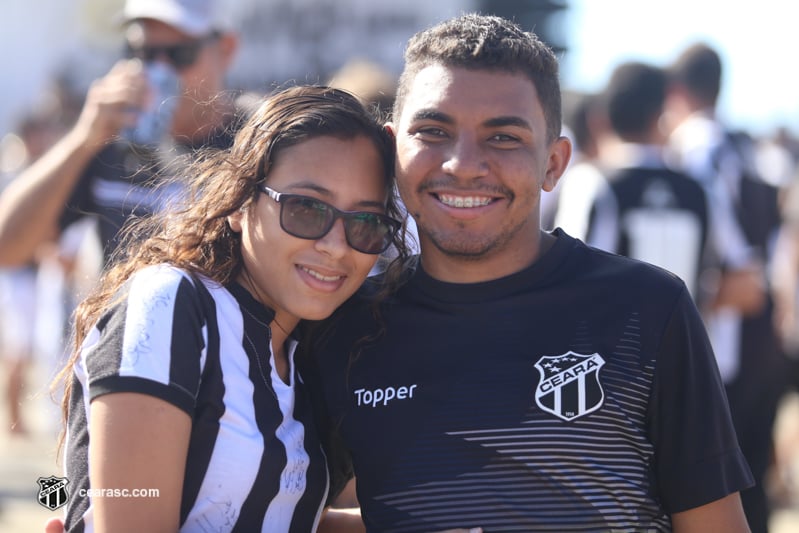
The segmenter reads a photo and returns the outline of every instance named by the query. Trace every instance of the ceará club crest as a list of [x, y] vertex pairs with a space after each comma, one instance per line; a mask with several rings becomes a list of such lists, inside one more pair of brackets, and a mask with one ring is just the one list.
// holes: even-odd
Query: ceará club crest
[[539, 371], [541, 378], [535, 390], [535, 401], [540, 408], [566, 421], [571, 421], [599, 409], [604, 401], [604, 393], [599, 377], [599, 372], [606, 362], [598, 353], [586, 355], [570, 351], [564, 354], [555, 356], [542, 356], [534, 365]]

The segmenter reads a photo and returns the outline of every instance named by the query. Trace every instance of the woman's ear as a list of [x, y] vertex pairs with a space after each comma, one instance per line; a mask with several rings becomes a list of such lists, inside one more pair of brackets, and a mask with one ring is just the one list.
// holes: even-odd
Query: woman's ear
[[241, 221], [246, 211], [246, 207], [242, 206], [243, 207], [237, 210], [232, 214], [227, 217], [227, 222], [230, 227], [232, 231], [238, 233], [242, 231]]

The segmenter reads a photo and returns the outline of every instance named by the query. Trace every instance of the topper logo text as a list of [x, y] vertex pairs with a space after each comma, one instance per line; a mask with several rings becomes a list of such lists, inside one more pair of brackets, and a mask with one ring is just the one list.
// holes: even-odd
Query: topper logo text
[[388, 401], [397, 400], [409, 399], [413, 397], [414, 389], [418, 386], [415, 384], [408, 386], [401, 386], [397, 388], [391, 387], [387, 387], [383, 389], [379, 388], [373, 390], [359, 389], [354, 391], [357, 401], [357, 406], [370, 406], [374, 408], [378, 405], [387, 405]]

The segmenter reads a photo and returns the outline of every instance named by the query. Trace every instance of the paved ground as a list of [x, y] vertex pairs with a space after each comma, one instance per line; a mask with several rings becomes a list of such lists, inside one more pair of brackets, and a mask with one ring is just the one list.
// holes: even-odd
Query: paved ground
[[45, 521], [54, 516], [59, 516], [63, 508], [53, 512], [40, 505], [37, 500], [39, 488], [37, 481], [38, 477], [60, 476], [62, 470], [56, 463], [56, 447], [59, 428], [57, 406], [50, 400], [44, 373], [37, 367], [31, 371], [29, 385], [24, 406], [30, 428], [30, 438], [9, 437], [6, 431], [8, 425], [5, 410], [0, 415], [2, 422], [0, 429], [0, 532], [16, 533], [41, 532]]
[[[26, 399], [25, 408], [31, 422], [31, 435], [29, 439], [9, 438], [4, 431], [7, 425], [4, 411], [0, 416], [2, 423], [0, 434], [0, 533], [42, 533], [45, 520], [61, 514], [63, 508], [53, 512], [41, 506], [36, 499], [39, 490], [38, 477], [60, 476], [61, 468], [56, 464], [55, 453], [57, 438], [57, 409], [49, 399], [42, 379], [36, 381], [34, 372], [29, 394]], [[794, 450], [795, 467], [791, 469], [793, 479], [799, 484], [799, 394], [785, 402], [777, 428], [778, 442], [786, 445], [786, 449]], [[793, 491], [786, 495], [784, 507], [774, 513], [771, 523], [771, 533], [799, 533], [799, 486], [795, 486]]]

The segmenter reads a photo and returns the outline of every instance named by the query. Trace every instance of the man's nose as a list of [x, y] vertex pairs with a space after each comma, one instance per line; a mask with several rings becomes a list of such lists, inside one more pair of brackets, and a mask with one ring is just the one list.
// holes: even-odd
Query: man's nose
[[475, 136], [469, 135], [459, 135], [452, 145], [442, 166], [444, 171], [454, 176], [467, 179], [483, 176], [487, 173], [489, 167], [486, 152], [484, 148]]

